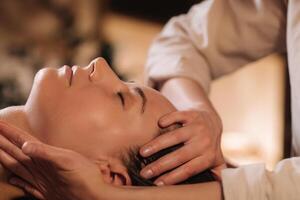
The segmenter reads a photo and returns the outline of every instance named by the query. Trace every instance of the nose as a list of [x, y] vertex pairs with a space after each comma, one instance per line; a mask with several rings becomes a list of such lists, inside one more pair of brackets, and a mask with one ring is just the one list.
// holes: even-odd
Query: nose
[[90, 75], [90, 80], [96, 84], [99, 84], [108, 88], [113, 88], [120, 89], [124, 87], [125, 86], [124, 82], [119, 79], [118, 77], [113, 71], [104, 58], [96, 58], [90, 63], [93, 65], [93, 69]]

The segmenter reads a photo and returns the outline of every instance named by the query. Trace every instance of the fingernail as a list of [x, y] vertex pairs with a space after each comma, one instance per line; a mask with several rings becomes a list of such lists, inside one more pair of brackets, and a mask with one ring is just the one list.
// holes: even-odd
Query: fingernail
[[158, 186], [164, 186], [165, 185], [163, 181], [159, 181], [154, 183]]
[[141, 175], [145, 178], [148, 179], [152, 177], [153, 175], [153, 171], [149, 169], [145, 171], [142, 171]]
[[23, 153], [28, 154], [32, 151], [33, 147], [33, 145], [29, 144], [31, 143], [25, 142], [22, 147], [22, 149]]
[[151, 151], [151, 149], [149, 148], [144, 149], [142, 152], [144, 155], [149, 155]]

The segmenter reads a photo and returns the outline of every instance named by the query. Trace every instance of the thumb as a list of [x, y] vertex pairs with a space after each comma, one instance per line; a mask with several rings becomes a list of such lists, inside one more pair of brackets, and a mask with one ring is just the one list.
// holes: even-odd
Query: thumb
[[65, 167], [69, 166], [72, 166], [70, 162], [73, 159], [68, 159], [73, 157], [73, 155], [69, 155], [70, 153], [71, 152], [65, 149], [55, 147], [39, 142], [28, 141], [23, 144], [22, 148], [22, 152], [28, 156], [34, 159], [34, 158], [47, 161], [51, 163], [56, 167], [63, 170], [69, 170]]

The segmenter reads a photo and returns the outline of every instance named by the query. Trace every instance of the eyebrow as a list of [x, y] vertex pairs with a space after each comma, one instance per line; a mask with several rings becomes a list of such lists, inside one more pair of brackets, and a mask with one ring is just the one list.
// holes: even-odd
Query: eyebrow
[[143, 90], [139, 87], [134, 87], [134, 91], [140, 96], [142, 100], [141, 113], [143, 114], [145, 110], [147, 102], [147, 98]]

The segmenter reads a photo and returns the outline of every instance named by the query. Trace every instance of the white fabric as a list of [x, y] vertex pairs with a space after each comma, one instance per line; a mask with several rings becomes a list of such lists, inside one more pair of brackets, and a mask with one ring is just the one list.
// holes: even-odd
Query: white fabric
[[225, 200], [281, 200], [298, 200], [300, 197], [300, 157], [282, 160], [276, 167], [274, 171], [270, 172], [266, 170], [264, 164], [257, 164], [240, 167], [236, 169], [229, 169], [223, 170], [222, 174], [223, 182], [223, 188]]

